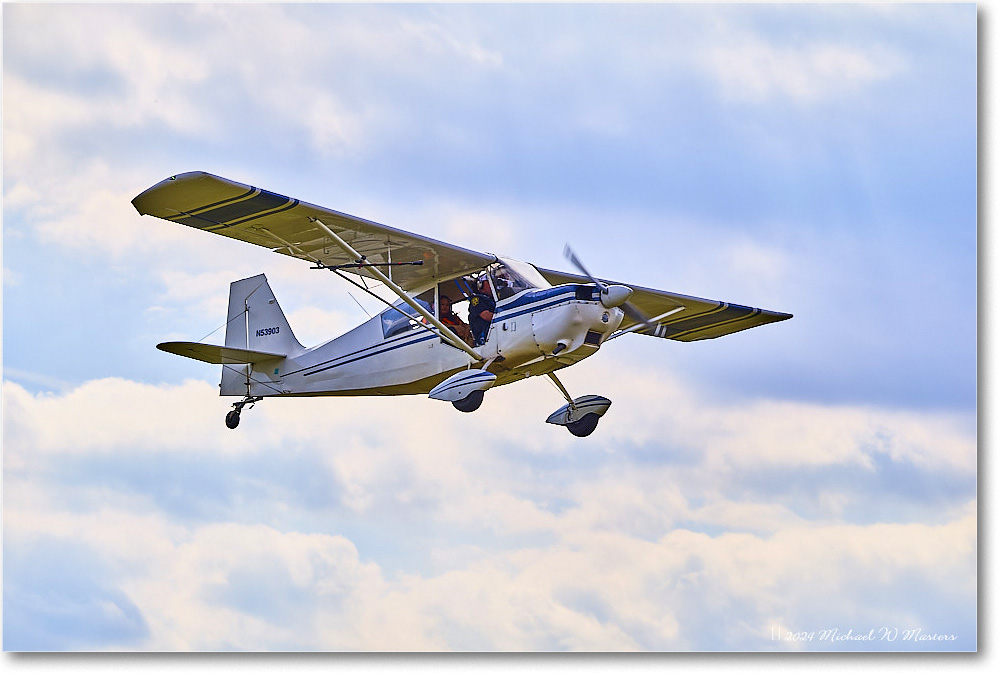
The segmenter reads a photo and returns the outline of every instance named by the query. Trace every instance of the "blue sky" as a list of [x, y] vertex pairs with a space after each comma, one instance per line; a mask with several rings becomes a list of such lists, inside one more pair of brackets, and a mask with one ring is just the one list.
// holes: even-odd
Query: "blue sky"
[[[154, 5], [7, 5], [3, 9], [4, 649], [9, 650], [858, 650], [857, 643], [774, 641], [773, 631], [915, 629], [957, 637], [948, 643], [885, 640], [863, 646], [878, 650], [976, 649], [977, 18], [975, 5], [583, 5]], [[218, 340], [230, 281], [264, 271], [303, 344], [323, 341], [365, 319], [344, 284], [301, 263], [134, 213], [130, 198], [168, 175], [203, 170], [449, 242], [567, 270], [560, 252], [569, 241], [598, 276], [796, 314], [794, 320], [703, 343], [684, 344], [632, 336], [611, 343], [562, 378], [572, 392], [605, 394], [615, 402], [596, 434], [582, 441], [542, 422], [561, 399], [547, 382], [529, 381], [494, 391], [473, 417], [421, 397], [266, 401], [249, 412], [237, 432], [225, 430], [215, 368], [155, 351], [164, 339]]]

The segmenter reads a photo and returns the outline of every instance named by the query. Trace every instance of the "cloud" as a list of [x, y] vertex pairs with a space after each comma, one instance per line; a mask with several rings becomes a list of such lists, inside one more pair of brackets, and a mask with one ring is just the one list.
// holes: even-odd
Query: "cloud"
[[75, 649], [120, 648], [141, 644], [149, 635], [149, 630], [140, 610], [117, 585], [111, 572], [100, 562], [99, 556], [85, 543], [43, 536], [14, 547], [5, 546], [5, 571], [8, 579], [16, 580], [15, 584], [5, 584], [4, 603], [4, 640], [9, 649], [12, 644], [20, 651], [45, 651]]
[[523, 233], [523, 229], [506, 214], [492, 209], [485, 209], [462, 205], [454, 204], [439, 204], [427, 209], [428, 215], [423, 217], [430, 219], [430, 212], [436, 213], [434, 217], [444, 229], [448, 241], [474, 242], [475, 250], [488, 251], [501, 255], [518, 243], [515, 239], [516, 234]]
[[[778, 9], [640, 5], [567, 7], [82, 6], [5, 6], [4, 150], [5, 351], [4, 418], [5, 647], [59, 649], [844, 650], [857, 645], [774, 641], [773, 630], [914, 628], [958, 635], [946, 648], [976, 647], [975, 168], [975, 8]], [[565, 268], [558, 254], [569, 240], [596, 273], [648, 286], [795, 312], [795, 320], [716, 341], [680, 345], [632, 335], [561, 375], [570, 392], [607, 394], [615, 403], [593, 437], [579, 440], [542, 420], [564, 402], [550, 383], [535, 379], [489, 392], [484, 408], [470, 416], [423, 397], [275, 399], [254, 406], [235, 433], [223, 427], [216, 368], [153, 351], [161, 339], [199, 339], [223, 322], [228, 282], [265, 271], [302, 342], [320, 342], [364, 317], [328, 277], [282, 256], [137, 215], [128, 202], [137, 192], [174, 172], [198, 168], [462, 245]], [[943, 646], [887, 641], [871, 647], [908, 650]]]
[[[132, 127], [149, 123], [160, 123], [180, 133], [212, 134], [211, 120], [183, 92], [208, 80], [207, 64], [167, 31], [151, 31], [153, 26], [176, 22], [171, 13], [152, 8], [140, 13], [122, 12], [113, 8], [67, 9], [74, 17], [72, 21], [47, 21], [44, 10], [29, 7], [14, 11], [11, 18], [26, 29], [11, 33], [9, 75], [5, 77], [5, 87], [10, 86], [11, 99], [5, 109], [11, 116], [9, 123], [16, 131], [31, 129], [41, 138], [48, 140], [65, 131], [100, 123], [118, 127]], [[20, 73], [29, 73], [35, 77], [27, 78]]]
[[[268, 119], [287, 139], [304, 133], [312, 149], [337, 155], [361, 151], [402, 120], [382, 94], [365, 79], [356, 77], [349, 63], [363, 61], [377, 80], [391, 79], [407, 87], [435, 83], [442, 69], [460, 76], [469, 69], [496, 69], [503, 58], [439, 22], [420, 17], [419, 13], [353, 8], [319, 11], [314, 8], [256, 5], [236, 11], [225, 6], [196, 6], [180, 10], [165, 8], [66, 8], [76, 19], [48, 22], [33, 41], [12, 41], [14, 77], [4, 78], [12, 96], [7, 123], [14, 129], [14, 138], [51, 139], [61, 133], [99, 124], [119, 129], [161, 125], [165, 131], [206, 142], [223, 135], [225, 127], [250, 112], [250, 121]], [[44, 21], [45, 9], [28, 8], [11, 17], [22, 25]], [[91, 88], [67, 87], [66, 63], [77, 78], [88, 78]], [[226, 40], [211, 39], [222, 30], [234, 37]], [[317, 29], [325, 38], [316, 41]]]
[[835, 44], [813, 44], [803, 47], [778, 47], [759, 39], [749, 38], [732, 45], [716, 47], [709, 53], [710, 68], [720, 85], [725, 96], [737, 102], [765, 103], [777, 97], [808, 105], [836, 99], [895, 76], [905, 68], [905, 62], [899, 54], [878, 46], [861, 49]]
[[[975, 433], [948, 417], [765, 403], [747, 410], [691, 401], [691, 391], [637, 374], [599, 372], [609, 392], [628, 387], [593, 438], [579, 441], [525, 413], [529, 401], [559, 403], [540, 381], [491, 391], [485, 409], [472, 417], [420, 398], [268, 400], [250, 412], [236, 434], [224, 428], [214, 386], [200, 382], [161, 388], [120, 380], [95, 381], [61, 395], [32, 394], [8, 382], [3, 393], [7, 546], [34, 557], [30, 543], [42, 537], [54, 547], [83, 546], [95, 560], [86, 586], [133, 618], [108, 628], [114, 639], [81, 638], [84, 644], [159, 649], [430, 649], [489, 650], [782, 649], [769, 641], [772, 623], [805, 629], [887, 622], [961, 633], [962, 645], [970, 646], [975, 589], [975, 482], [941, 497], [938, 521], [850, 522], [851, 486], [834, 481], [805, 508], [794, 484], [817, 470], [883, 471], [908, 465], [916, 476], [975, 475]], [[38, 587], [49, 583], [21, 572], [6, 584], [19, 599], [14, 616], [29, 615], [54, 648], [65, 648], [76, 631], [53, 622], [78, 601], [66, 596], [53, 607], [37, 601]], [[740, 495], [745, 478], [764, 472], [785, 476], [786, 485]], [[923, 516], [903, 491], [881, 495], [881, 509]], [[698, 448], [679, 462], [669, 446]], [[639, 450], [655, 438], [663, 449], [654, 455]], [[655, 383], [660, 398], [642, 396]], [[929, 611], [931, 599], [946, 611]]]
[[[272, 649], [461, 650], [762, 650], [795, 647], [773, 642], [773, 627], [809, 631], [837, 628], [866, 631], [883, 625], [918, 626], [927, 632], [957, 634], [960, 640], [948, 646], [967, 649], [974, 644], [975, 517], [969, 515], [940, 526], [813, 526], [790, 529], [767, 539], [745, 534], [710, 535], [678, 529], [653, 542], [611, 532], [579, 534], [548, 546], [494, 552], [440, 574], [387, 577], [375, 562], [364, 562], [355, 544], [342, 536], [278, 531], [265, 526], [218, 523], [190, 529], [168, 529], [154, 519], [63, 515], [60, 520], [74, 526], [61, 547], [93, 546], [86, 555], [116, 569], [113, 583], [101, 575], [92, 582], [127, 615], [130, 623], [110, 625], [108, 643], [83, 635], [82, 644], [162, 650]], [[8, 583], [13, 621], [31, 616], [51, 648], [62, 649], [73, 630], [62, 631], [52, 618], [69, 613], [78, 601], [54, 594], [36, 575], [15, 574]], [[13, 523], [10, 547], [23, 547], [21, 517]], [[863, 645], [867, 648], [919, 649], [928, 645]], [[817, 643], [807, 648], [834, 649], [845, 646]], [[55, 522], [33, 523], [36, 534]], [[22, 599], [26, 586], [35, 588], [36, 596]], [[24, 643], [8, 643], [8, 649], [25, 649]], [[40, 588], [50, 591], [44, 604]]]

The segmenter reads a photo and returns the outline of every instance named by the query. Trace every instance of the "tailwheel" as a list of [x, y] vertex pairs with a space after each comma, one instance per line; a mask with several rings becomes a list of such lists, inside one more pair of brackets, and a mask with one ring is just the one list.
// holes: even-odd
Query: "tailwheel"
[[253, 397], [247, 396], [242, 400], [233, 404], [233, 410], [226, 414], [225, 423], [228, 429], [236, 429], [240, 422], [240, 415], [243, 407], [249, 404], [252, 407], [256, 402], [260, 401], [264, 397]]
[[595, 413], [588, 413], [579, 420], [567, 423], [566, 426], [570, 433], [578, 437], [585, 437], [590, 435], [596, 428], [600, 419], [599, 415]]
[[478, 409], [481, 405], [484, 399], [484, 391], [480, 390], [474, 390], [465, 397], [457, 401], [453, 401], [452, 404], [456, 409], [462, 412], [471, 413]]

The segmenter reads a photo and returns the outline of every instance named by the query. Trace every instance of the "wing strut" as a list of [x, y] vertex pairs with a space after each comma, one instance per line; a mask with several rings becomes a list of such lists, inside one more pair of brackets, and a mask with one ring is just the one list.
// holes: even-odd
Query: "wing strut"
[[[385, 274], [376, 266], [367, 267], [375, 277], [381, 281], [395, 294], [421, 316], [437, 328], [440, 333], [449, 343], [465, 352], [476, 361], [481, 361], [482, 357], [452, 331], [410, 297]], [[317, 225], [342, 249], [356, 260], [359, 265], [365, 263], [365, 258], [339, 236], [330, 228], [317, 218], [308, 218]]]

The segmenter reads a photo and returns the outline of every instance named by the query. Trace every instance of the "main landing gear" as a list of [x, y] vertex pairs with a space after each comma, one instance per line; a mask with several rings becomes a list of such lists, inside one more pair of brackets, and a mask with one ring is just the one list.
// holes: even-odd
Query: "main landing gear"
[[608, 399], [600, 396], [590, 395], [572, 399], [562, 384], [554, 374], [550, 372], [548, 376], [563, 395], [567, 403], [547, 418], [545, 422], [565, 426], [573, 436], [582, 437], [589, 436], [596, 428], [600, 419], [610, 406], [612, 402]]
[[462, 399], [456, 401], [452, 401], [452, 405], [458, 410], [462, 412], [469, 413], [473, 412], [480, 407], [484, 399], [484, 390], [474, 390]]
[[227, 428], [234, 429], [239, 425], [241, 412], [244, 406], [248, 404], [252, 407], [256, 402], [260, 401], [264, 397], [253, 397], [247, 396], [241, 401], [233, 404], [233, 410], [227, 413], [225, 420]]
[[585, 437], [590, 435], [596, 428], [600, 418], [598, 414], [591, 412], [586, 414], [580, 419], [573, 422], [569, 422], [565, 425], [572, 435], [579, 437]]

